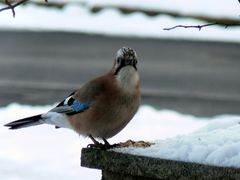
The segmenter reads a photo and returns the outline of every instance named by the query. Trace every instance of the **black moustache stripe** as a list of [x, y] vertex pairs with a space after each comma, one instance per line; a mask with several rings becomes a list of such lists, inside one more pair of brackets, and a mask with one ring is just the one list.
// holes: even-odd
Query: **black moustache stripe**
[[121, 68], [124, 67], [121, 63], [120, 67], [119, 65], [114, 74], [115, 75], [117, 75]]
[[121, 63], [120, 65], [116, 70], [114, 74], [115, 75], [119, 74], [118, 73], [121, 69], [122, 68], [128, 65], [130, 65], [134, 67], [135, 69], [136, 70], [137, 70], [136, 63], [132, 64], [127, 64]]

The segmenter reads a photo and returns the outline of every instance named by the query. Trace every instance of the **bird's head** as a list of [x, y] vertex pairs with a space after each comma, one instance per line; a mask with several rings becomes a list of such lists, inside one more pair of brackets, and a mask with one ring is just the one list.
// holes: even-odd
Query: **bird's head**
[[117, 51], [113, 68], [112, 71], [113, 69], [114, 76], [115, 76], [119, 86], [122, 90], [122, 92], [124, 92], [130, 94], [135, 93], [139, 88], [139, 76], [137, 70], [137, 56], [136, 52], [132, 49], [127, 47], [123, 47]]
[[123, 69], [128, 66], [129, 66], [133, 67], [137, 72], [137, 56], [136, 52], [132, 49], [127, 47], [123, 47], [117, 51], [114, 64], [114, 74], [116, 75]]

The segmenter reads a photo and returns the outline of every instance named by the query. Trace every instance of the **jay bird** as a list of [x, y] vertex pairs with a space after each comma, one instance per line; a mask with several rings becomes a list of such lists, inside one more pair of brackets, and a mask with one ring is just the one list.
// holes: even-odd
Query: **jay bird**
[[[107, 139], [112, 137], [122, 130], [134, 116], [138, 109], [140, 102], [140, 94], [139, 75], [137, 69], [137, 57], [136, 53], [132, 48], [123, 47], [117, 51], [112, 69], [109, 72], [90, 81], [85, 84], [79, 89], [70, 94], [69, 96], [55, 107], [46, 113], [33, 116], [11, 122], [5, 125], [11, 129], [18, 129], [43, 124], [48, 124], [53, 125], [57, 128], [69, 128], [75, 131], [80, 135], [87, 136], [94, 142], [87, 147], [104, 148], [113, 147], [108, 143]], [[99, 142], [94, 138], [103, 139], [104, 144]]]

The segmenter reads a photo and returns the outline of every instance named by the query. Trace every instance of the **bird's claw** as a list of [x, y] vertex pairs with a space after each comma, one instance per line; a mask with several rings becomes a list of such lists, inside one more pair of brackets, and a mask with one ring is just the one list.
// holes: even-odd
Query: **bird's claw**
[[89, 144], [88, 143], [87, 148], [94, 149], [106, 150], [119, 146], [116, 144], [111, 145], [105, 138], [102, 138], [102, 139], [104, 143], [104, 144], [99, 142], [96, 140], [94, 138], [90, 133], [88, 136], [93, 142], [93, 144]]
[[106, 150], [111, 149], [117, 147], [117, 144], [111, 144], [113, 145], [109, 144], [106, 144], [98, 143], [96, 144], [89, 144], [88, 143], [87, 148], [94, 149]]

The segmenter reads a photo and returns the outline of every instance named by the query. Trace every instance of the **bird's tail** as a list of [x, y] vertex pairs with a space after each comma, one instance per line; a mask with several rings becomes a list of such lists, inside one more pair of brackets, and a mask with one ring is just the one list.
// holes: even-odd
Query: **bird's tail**
[[18, 129], [27, 127], [32, 126], [43, 124], [43, 121], [41, 121], [42, 118], [40, 113], [39, 115], [37, 115], [29, 117], [14, 121], [4, 125], [5, 126], [10, 128], [8, 129]]

